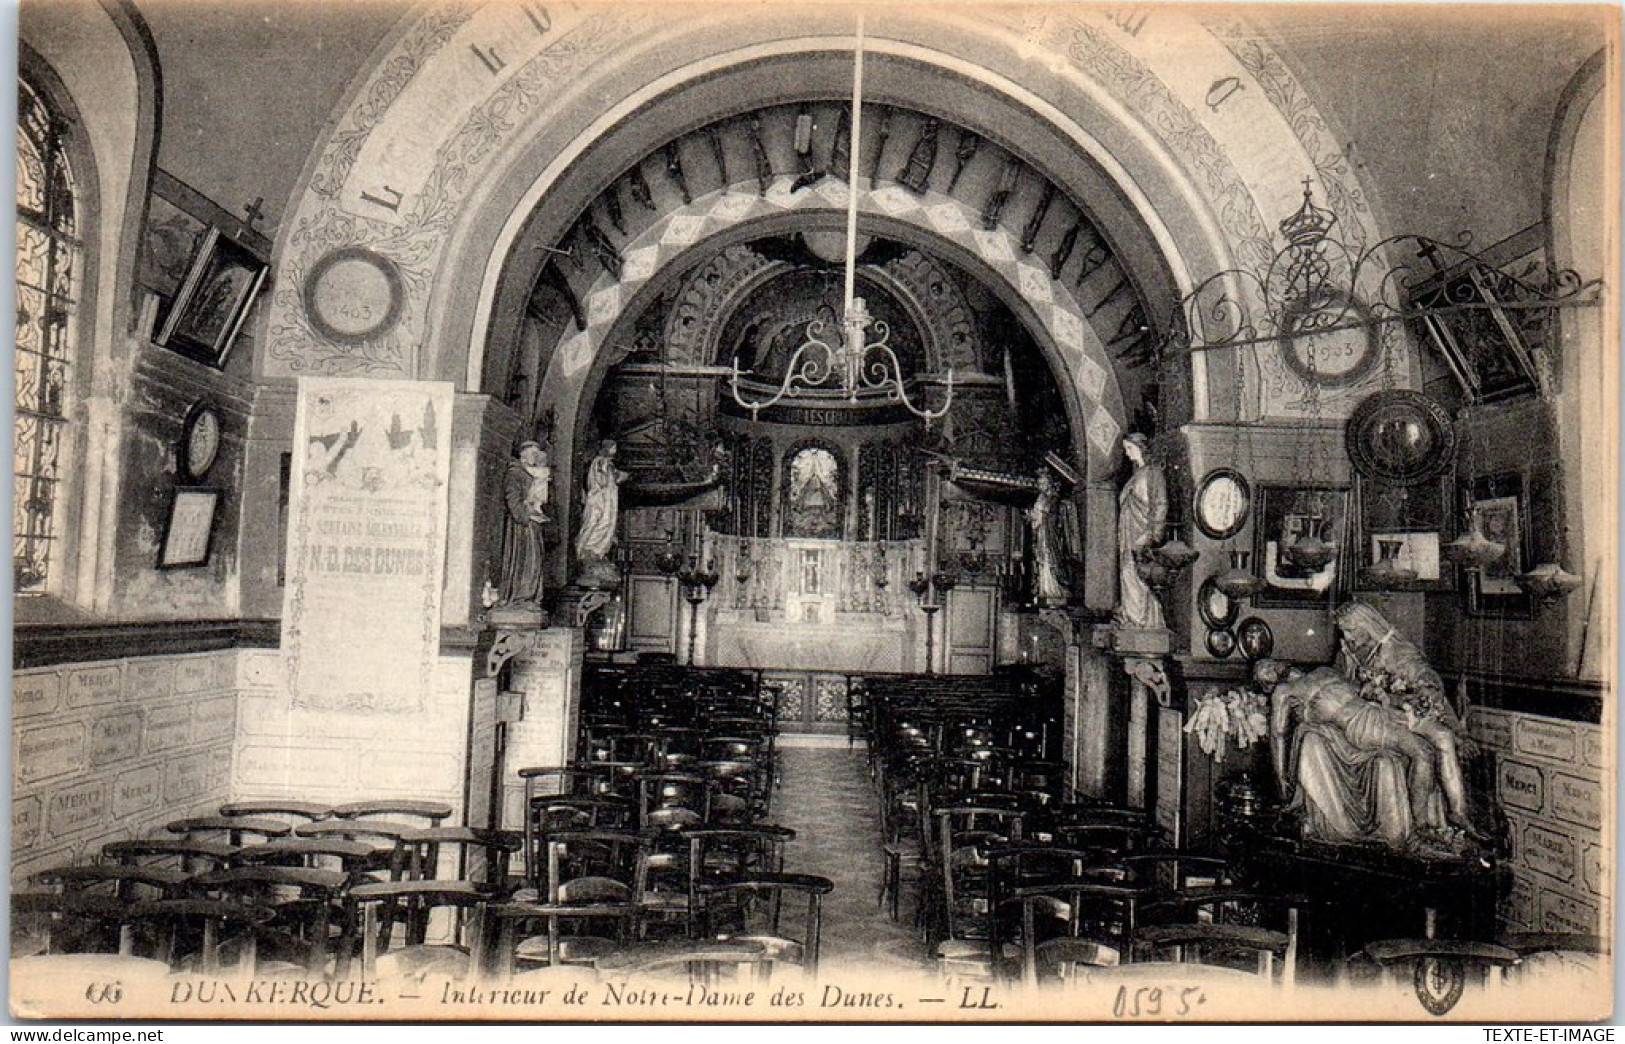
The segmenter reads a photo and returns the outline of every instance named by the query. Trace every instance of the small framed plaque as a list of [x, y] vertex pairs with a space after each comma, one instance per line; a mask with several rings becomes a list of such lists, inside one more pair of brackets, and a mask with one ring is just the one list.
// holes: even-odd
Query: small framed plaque
[[165, 531], [161, 540], [157, 568], [165, 569], [207, 566], [210, 557], [218, 507], [222, 491], [218, 489], [184, 488], [175, 491]]

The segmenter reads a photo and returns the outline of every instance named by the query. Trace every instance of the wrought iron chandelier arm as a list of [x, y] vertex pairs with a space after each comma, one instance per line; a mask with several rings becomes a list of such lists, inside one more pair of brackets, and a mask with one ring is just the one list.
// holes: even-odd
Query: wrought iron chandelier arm
[[814, 387], [823, 384], [833, 369], [835, 352], [829, 344], [818, 337], [824, 324], [821, 320], [816, 320], [808, 326], [808, 338], [792, 355], [786, 368], [786, 375], [776, 392], [769, 398], [751, 401], [744, 398], [740, 392], [740, 380], [744, 373], [739, 367], [737, 357], [733, 361], [730, 389], [737, 404], [751, 411], [753, 421], [759, 411], [773, 406], [786, 397], [799, 397], [801, 386]]
[[882, 341], [869, 345], [869, 351], [881, 353], [882, 358], [865, 365], [864, 387], [884, 390], [887, 398], [899, 402], [912, 413], [929, 422], [945, 415], [952, 404], [953, 386], [953, 372], [951, 368], [947, 371], [944, 402], [940, 408], [932, 411], [915, 404], [909, 396], [902, 378], [902, 371], [898, 358], [889, 346]]

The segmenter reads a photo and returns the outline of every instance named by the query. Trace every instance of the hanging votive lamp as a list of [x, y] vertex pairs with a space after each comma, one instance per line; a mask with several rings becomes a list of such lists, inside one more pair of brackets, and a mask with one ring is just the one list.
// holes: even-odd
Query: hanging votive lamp
[[1280, 557], [1296, 567], [1317, 571], [1323, 568], [1338, 555], [1338, 545], [1324, 539], [1323, 532], [1326, 520], [1316, 509], [1312, 508], [1304, 513], [1302, 527], [1294, 539], [1283, 543], [1280, 548]]
[[1536, 598], [1543, 604], [1551, 604], [1560, 598], [1565, 597], [1581, 585], [1581, 578], [1563, 568], [1560, 563], [1553, 561], [1538, 565], [1527, 572], [1515, 577], [1515, 581], [1524, 592]]
[[1174, 573], [1178, 573], [1196, 561], [1200, 553], [1183, 538], [1183, 525], [1170, 526], [1172, 535], [1166, 542], [1150, 551], [1151, 557], [1161, 565]]
[[1469, 519], [1468, 532], [1443, 546], [1441, 552], [1446, 559], [1463, 568], [1471, 570], [1481, 570], [1501, 558], [1506, 550], [1504, 544], [1490, 540], [1483, 535], [1477, 515]]
[[1419, 576], [1416, 570], [1400, 566], [1397, 558], [1403, 546], [1403, 539], [1396, 537], [1376, 537], [1380, 557], [1366, 571], [1368, 579], [1377, 586], [1385, 588], [1403, 587], [1416, 581]]
[[1228, 597], [1238, 600], [1245, 600], [1258, 593], [1264, 586], [1264, 581], [1253, 573], [1248, 567], [1251, 552], [1233, 549], [1230, 553], [1231, 567], [1215, 579], [1215, 586]]

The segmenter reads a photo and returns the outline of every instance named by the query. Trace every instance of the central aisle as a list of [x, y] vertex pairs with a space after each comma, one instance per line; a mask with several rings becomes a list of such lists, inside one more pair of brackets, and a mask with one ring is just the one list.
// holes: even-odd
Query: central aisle
[[780, 746], [781, 786], [774, 798], [774, 821], [796, 830], [796, 840], [786, 848], [786, 870], [822, 875], [836, 882], [823, 907], [821, 966], [828, 971], [860, 966], [889, 970], [920, 971], [928, 967], [924, 945], [910, 925], [912, 906], [904, 901], [901, 924], [892, 922], [877, 902], [884, 864], [877, 798], [862, 749], [848, 750], [844, 741], [810, 737], [786, 737]]

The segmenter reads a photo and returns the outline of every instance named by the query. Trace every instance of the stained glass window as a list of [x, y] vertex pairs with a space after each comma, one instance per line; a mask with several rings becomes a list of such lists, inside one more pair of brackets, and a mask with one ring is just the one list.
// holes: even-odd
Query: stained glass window
[[74, 184], [64, 151], [66, 127], [27, 83], [19, 81], [16, 169], [17, 202], [14, 487], [14, 589], [20, 594], [38, 594], [47, 589], [59, 534], [56, 509], [62, 486], [63, 448], [67, 435], [67, 395], [80, 247], [75, 215]]

